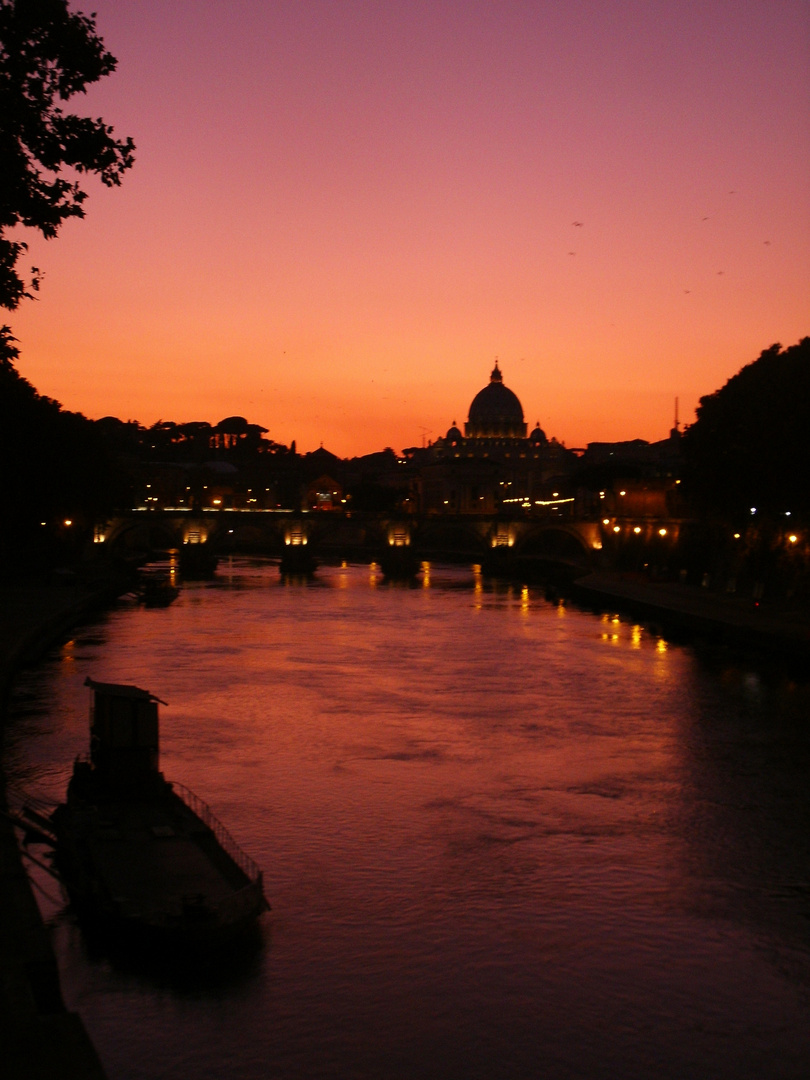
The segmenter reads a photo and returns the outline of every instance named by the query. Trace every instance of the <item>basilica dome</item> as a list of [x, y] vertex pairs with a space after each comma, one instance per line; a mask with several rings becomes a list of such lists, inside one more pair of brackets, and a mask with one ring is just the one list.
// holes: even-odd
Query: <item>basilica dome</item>
[[468, 420], [465, 426], [465, 437], [470, 438], [526, 438], [526, 428], [522, 406], [517, 396], [503, 384], [503, 377], [496, 360], [495, 367], [492, 371], [489, 384], [474, 397], [470, 407]]

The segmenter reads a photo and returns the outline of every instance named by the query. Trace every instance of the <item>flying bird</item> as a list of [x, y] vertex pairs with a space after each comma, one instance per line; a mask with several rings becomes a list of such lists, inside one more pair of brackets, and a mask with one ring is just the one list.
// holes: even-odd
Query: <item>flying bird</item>
[[574, 227], [583, 227], [584, 222], [583, 224], [581, 221], [575, 221], [572, 223]]

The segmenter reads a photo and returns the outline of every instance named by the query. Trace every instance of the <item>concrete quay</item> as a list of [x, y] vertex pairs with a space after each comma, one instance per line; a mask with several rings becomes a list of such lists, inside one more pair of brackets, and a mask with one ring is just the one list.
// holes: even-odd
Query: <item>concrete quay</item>
[[759, 602], [731, 593], [719, 593], [683, 583], [652, 581], [637, 574], [603, 571], [589, 574], [574, 581], [571, 591], [574, 599], [590, 607], [618, 609], [643, 620], [657, 623], [663, 630], [762, 655], [800, 663], [810, 661], [810, 610], [806, 605], [771, 602], [766, 598]]
[[[12, 824], [3, 813], [6, 809], [4, 776], [0, 775], [0, 1074], [6, 1080], [105, 1080], [105, 1073], [79, 1016], [67, 1010], [63, 1001], [55, 956], [22, 861]], [[82, 619], [112, 599], [120, 590], [111, 582], [93, 585], [0, 584], [0, 740], [5, 727], [8, 696], [14, 676], [22, 667], [36, 661]]]

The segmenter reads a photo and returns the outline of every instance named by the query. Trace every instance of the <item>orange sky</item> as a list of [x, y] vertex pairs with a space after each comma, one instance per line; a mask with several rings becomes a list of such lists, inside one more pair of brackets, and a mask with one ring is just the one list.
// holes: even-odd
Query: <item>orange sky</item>
[[20, 370], [39, 390], [92, 417], [215, 421], [235, 413], [268, 427], [270, 437], [308, 451], [322, 444], [340, 456], [418, 444], [465, 420], [471, 398], [488, 380], [495, 355], [529, 422], [575, 447], [596, 440], [664, 437], [672, 425], [675, 396], [688, 423], [700, 396], [713, 391], [775, 341], [790, 346], [810, 330], [810, 8], [804, 0], [633, 0], [608, 4], [600, 0], [391, 0], [241, 0], [227, 5], [199, 0], [98, 0], [86, 5], [97, 12], [99, 29], [120, 70], [71, 107], [102, 117], [137, 143], [136, 164], [120, 189], [109, 191], [90, 181], [86, 220], [71, 222], [48, 244], [31, 237], [30, 261], [46, 271], [40, 298], [8, 317], [21, 346]]

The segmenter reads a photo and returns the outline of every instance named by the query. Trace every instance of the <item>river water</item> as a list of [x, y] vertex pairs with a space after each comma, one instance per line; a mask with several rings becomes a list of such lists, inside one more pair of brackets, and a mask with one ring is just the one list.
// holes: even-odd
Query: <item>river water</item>
[[574, 1078], [798, 1078], [810, 1075], [810, 694], [808, 687], [717, 654], [700, 655], [618, 615], [583, 612], [536, 589], [482, 580], [474, 568], [434, 566], [412, 586], [388, 584], [369, 566], [323, 566], [313, 580], [284, 582], [270, 561], [233, 559], [210, 582], [187, 584], [169, 609], [147, 609], [126, 602], [83, 629], [17, 684], [5, 757], [11, 784], [57, 800], [62, 796], [74, 757], [87, 749], [87, 676], [142, 685], [169, 703], [161, 712], [161, 768], [202, 796], [264, 870], [272, 911], [263, 918], [263, 947], [225, 973], [200, 971], [186, 978], [90, 956], [54, 881], [38, 874], [69, 1007], [80, 1013], [112, 1080], [255, 1080], [302, 1077], [371, 1080]]

